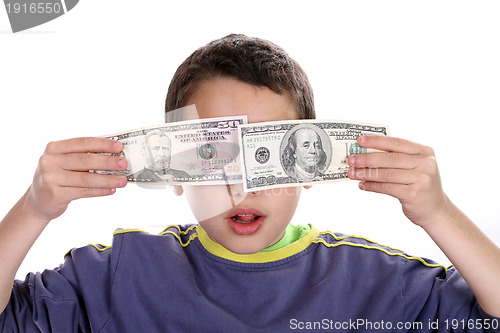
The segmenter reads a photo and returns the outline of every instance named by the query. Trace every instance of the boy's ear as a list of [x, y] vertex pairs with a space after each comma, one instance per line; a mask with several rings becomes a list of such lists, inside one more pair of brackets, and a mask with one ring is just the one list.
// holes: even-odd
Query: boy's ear
[[173, 193], [177, 196], [181, 196], [183, 193], [183, 189], [181, 185], [172, 185]]
[[307, 185], [303, 186], [305, 189], [309, 189], [312, 188], [312, 185]]

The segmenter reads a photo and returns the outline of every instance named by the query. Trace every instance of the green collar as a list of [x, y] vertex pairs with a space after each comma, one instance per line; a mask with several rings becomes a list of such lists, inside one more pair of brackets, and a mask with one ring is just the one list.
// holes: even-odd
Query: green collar
[[288, 226], [285, 231], [285, 234], [280, 241], [260, 252], [252, 254], [240, 254], [234, 253], [228, 250], [221, 245], [213, 241], [199, 224], [196, 228], [196, 232], [201, 243], [205, 249], [214, 255], [226, 259], [239, 262], [248, 263], [262, 263], [276, 261], [289, 257], [306, 249], [311, 244], [312, 240], [319, 235], [319, 230], [311, 225], [303, 226]]
[[300, 225], [294, 226], [290, 223], [285, 230], [285, 234], [278, 242], [261, 251], [265, 252], [277, 250], [298, 240], [307, 234], [313, 228], [311, 224], [305, 225]]

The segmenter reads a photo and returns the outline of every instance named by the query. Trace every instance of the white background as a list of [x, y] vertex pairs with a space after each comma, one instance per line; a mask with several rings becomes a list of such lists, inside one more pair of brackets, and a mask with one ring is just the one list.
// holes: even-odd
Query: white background
[[[391, 125], [391, 134], [431, 146], [435, 149], [445, 190], [451, 199], [496, 242], [500, 245], [499, 167], [498, 114], [500, 107], [500, 4], [496, 1], [338, 1], [213, 1], [101, 1], [82, 0], [71, 12], [53, 21], [21, 33], [12, 34], [5, 9], [0, 6], [0, 61], [1, 159], [0, 214], [4, 216], [29, 186], [39, 158], [49, 141], [81, 136], [97, 136], [163, 122], [163, 106], [168, 84], [178, 65], [196, 48], [214, 39], [236, 32], [268, 39], [283, 47], [307, 72], [314, 89], [318, 118], [353, 120]], [[65, 214], [51, 223], [36, 243], [18, 272], [19, 279], [28, 272], [52, 268], [61, 263], [66, 250], [91, 243], [110, 244], [112, 232], [119, 227], [134, 227], [153, 232], [160, 231], [164, 225], [195, 222], [184, 198], [175, 197], [169, 190], [146, 190], [130, 184], [111, 197], [81, 200], [72, 203]], [[365, 236], [415, 255], [431, 258], [447, 266], [449, 262], [424, 232], [405, 218], [398, 201], [390, 197], [360, 191], [354, 181], [318, 186], [304, 192], [293, 223], [312, 223], [322, 229]]]

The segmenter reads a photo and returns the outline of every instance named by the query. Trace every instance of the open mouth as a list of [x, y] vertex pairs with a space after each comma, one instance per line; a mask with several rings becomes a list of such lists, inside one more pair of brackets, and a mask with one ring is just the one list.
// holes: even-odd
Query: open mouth
[[238, 214], [230, 218], [236, 222], [246, 224], [251, 223], [256, 221], [260, 216], [252, 214]]
[[226, 220], [233, 232], [239, 235], [249, 235], [253, 234], [258, 231], [264, 221], [265, 217], [262, 213], [254, 209], [249, 209], [239, 208], [231, 211], [227, 216]]

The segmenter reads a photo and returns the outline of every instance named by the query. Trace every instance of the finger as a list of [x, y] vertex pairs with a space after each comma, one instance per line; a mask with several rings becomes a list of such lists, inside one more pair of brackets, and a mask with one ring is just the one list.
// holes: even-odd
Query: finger
[[383, 194], [389, 195], [400, 200], [405, 197], [405, 196], [408, 191], [409, 185], [390, 183], [383, 183], [377, 182], [363, 181], [359, 183], [359, 188], [365, 191], [373, 192]]
[[114, 194], [116, 192], [116, 188], [90, 188], [86, 187], [82, 188], [78, 187], [64, 187], [65, 194], [67, 198], [71, 201], [82, 198], [100, 197]]
[[85, 153], [89, 152], [98, 153], [119, 153], [123, 150], [123, 146], [120, 142], [113, 140], [105, 138], [95, 137], [81, 137], [60, 141], [50, 142], [47, 146], [45, 152], [51, 154], [80, 153]]
[[57, 162], [60, 167], [66, 170], [82, 171], [99, 170], [120, 171], [126, 169], [127, 164], [127, 160], [122, 157], [90, 153], [70, 153], [72, 154], [56, 155]]
[[418, 167], [423, 161], [425, 157], [418, 155], [412, 155], [399, 153], [377, 152], [372, 152], [374, 153], [357, 154], [350, 155], [348, 159], [348, 164], [355, 167], [362, 168], [388, 168], [411, 169]]
[[430, 156], [434, 156], [434, 152], [432, 148], [427, 146], [422, 145], [414, 142], [399, 138], [377, 135], [370, 135], [368, 136], [360, 136], [357, 141], [359, 145], [365, 148], [369, 148], [381, 150], [389, 152], [401, 153], [417, 155]]
[[126, 186], [127, 182], [127, 177], [120, 175], [110, 175], [98, 174], [89, 172], [85, 172], [63, 171], [59, 179], [59, 185], [65, 187], [71, 187], [94, 188], [121, 188]]
[[349, 179], [376, 182], [381, 182], [401, 184], [412, 184], [418, 181], [421, 174], [413, 170], [395, 169], [373, 168], [357, 168], [351, 167], [348, 171], [348, 175]]

